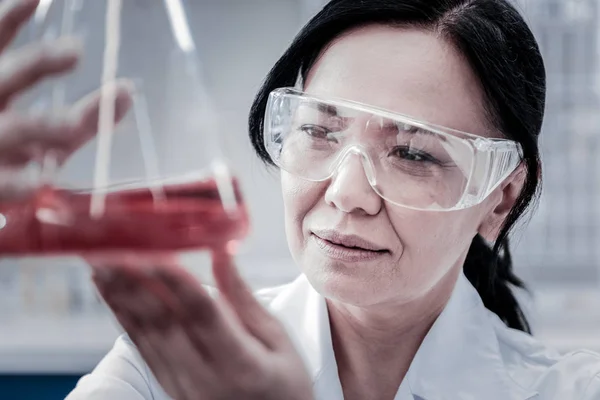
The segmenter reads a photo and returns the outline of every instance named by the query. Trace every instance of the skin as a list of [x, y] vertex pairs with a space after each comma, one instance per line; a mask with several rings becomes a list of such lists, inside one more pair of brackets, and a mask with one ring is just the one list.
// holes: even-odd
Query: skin
[[[515, 173], [481, 204], [465, 210], [450, 212], [428, 212], [411, 210], [386, 203], [370, 187], [359, 159], [355, 158], [347, 161], [332, 179], [317, 183], [306, 181], [285, 172], [281, 176], [287, 239], [294, 259], [314, 287], [327, 299], [336, 356], [345, 399], [389, 399], [393, 397], [423, 338], [447, 302], [460, 272], [473, 237], [478, 233], [489, 239], [494, 239], [500, 226], [514, 202], [522, 185], [520, 172]], [[377, 26], [371, 26], [346, 33], [327, 48], [310, 72], [305, 83], [305, 91], [311, 94], [353, 100], [404, 114], [439, 125], [485, 136], [495, 136], [486, 119], [482, 90], [468, 65], [452, 46], [432, 32]], [[321, 229], [332, 229], [340, 233], [357, 235], [387, 251], [373, 260], [353, 262], [338, 261], [322, 250], [312, 233]]]

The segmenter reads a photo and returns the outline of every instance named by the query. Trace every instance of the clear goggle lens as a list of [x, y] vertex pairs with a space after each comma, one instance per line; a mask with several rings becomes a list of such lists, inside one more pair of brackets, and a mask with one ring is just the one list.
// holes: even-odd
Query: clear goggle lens
[[503, 180], [514, 170], [520, 161], [520, 151], [517, 143], [507, 140], [485, 138], [421, 122], [408, 117], [349, 101], [320, 99], [292, 89], [279, 89], [271, 93], [267, 108], [264, 131], [266, 148], [275, 164], [289, 173], [311, 181], [321, 181], [329, 179], [358, 156], [370, 185], [381, 197], [394, 204], [414, 209], [445, 211], [466, 208], [479, 203]]

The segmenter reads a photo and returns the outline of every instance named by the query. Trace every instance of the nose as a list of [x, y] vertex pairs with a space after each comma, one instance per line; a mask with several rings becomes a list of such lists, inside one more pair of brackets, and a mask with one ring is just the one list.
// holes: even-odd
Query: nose
[[339, 164], [335, 174], [333, 176], [325, 193], [325, 199], [326, 203], [333, 206], [346, 213], [352, 213], [357, 212], [369, 215], [377, 215], [381, 209], [383, 200], [372, 188], [366, 175], [365, 170], [363, 155], [355, 153], [350, 153]]

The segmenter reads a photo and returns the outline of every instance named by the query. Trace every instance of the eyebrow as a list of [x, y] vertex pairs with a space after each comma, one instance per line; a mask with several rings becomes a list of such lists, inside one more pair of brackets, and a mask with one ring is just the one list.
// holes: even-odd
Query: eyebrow
[[[417, 135], [421, 134], [428, 135], [433, 135], [434, 133], [425, 128], [418, 127], [409, 123], [407, 124], [403, 122], [399, 122], [393, 121], [395, 122], [388, 122], [384, 124], [380, 127], [382, 131], [390, 131], [394, 132], [395, 131], [399, 133], [405, 133], [413, 135]], [[402, 128], [402, 125], [409, 125], [412, 127], [416, 128], [417, 132], [408, 132]]]
[[[315, 109], [320, 112], [326, 114], [331, 117], [339, 117], [345, 120], [348, 118], [344, 117], [341, 117], [337, 107], [333, 105], [320, 102], [308, 102], [304, 104], [310, 108]], [[400, 134], [399, 124], [404, 123], [399, 121], [395, 121], [393, 122], [389, 122], [380, 127], [385, 132], [392, 131], [396, 131]], [[415, 135], [423, 135], [440, 136], [426, 128], [415, 126], [417, 128], [417, 132], [410, 133], [408, 134]], [[444, 142], [448, 140], [445, 137], [441, 136]], [[413, 124], [407, 123], [411, 126]]]
[[338, 108], [332, 105], [319, 102], [308, 102], [303, 105], [310, 107], [309, 108], [315, 109], [320, 112], [328, 115], [332, 117], [338, 117], [339, 115]]
[[417, 130], [417, 132], [407, 132], [401, 129], [397, 126], [403, 122], [397, 122], [395, 123], [388, 123], [384, 124], [381, 128], [383, 132], [389, 132], [393, 133], [396, 132], [399, 134], [403, 133], [408, 135], [417, 136], [421, 135], [426, 136], [434, 136], [439, 139], [443, 142], [448, 142], [448, 140], [444, 135], [439, 135], [432, 131], [422, 127], [416, 126], [410, 124], [408, 125], [414, 126]]

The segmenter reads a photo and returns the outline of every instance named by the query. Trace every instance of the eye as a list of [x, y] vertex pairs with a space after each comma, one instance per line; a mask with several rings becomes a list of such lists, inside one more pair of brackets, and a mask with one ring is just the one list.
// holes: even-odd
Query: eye
[[300, 130], [310, 136], [316, 139], [321, 139], [330, 140], [335, 142], [338, 141], [329, 134], [333, 133], [328, 129], [324, 127], [316, 125], [310, 125], [306, 124], [301, 126]]
[[434, 157], [427, 153], [408, 146], [398, 146], [391, 151], [389, 154], [403, 160], [417, 162], [429, 162], [438, 164], [439, 162]]

